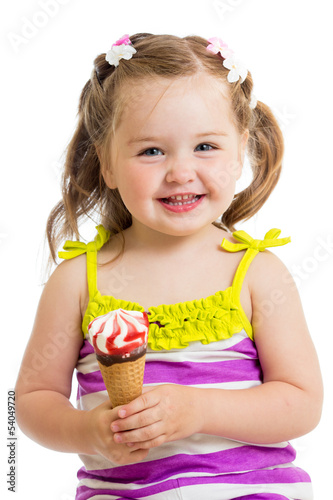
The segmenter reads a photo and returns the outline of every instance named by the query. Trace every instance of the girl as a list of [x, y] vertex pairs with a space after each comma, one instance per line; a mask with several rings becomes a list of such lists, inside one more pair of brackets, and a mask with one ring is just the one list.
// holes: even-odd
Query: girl
[[[262, 240], [253, 239], [243, 231], [233, 232], [235, 223], [252, 217], [268, 198], [280, 175], [283, 145], [280, 129], [268, 107], [253, 97], [251, 76], [221, 39], [139, 34], [121, 39], [107, 53], [96, 58], [94, 70], [80, 97], [78, 127], [68, 149], [63, 185], [63, 199], [53, 210], [48, 221], [47, 231], [53, 260], [59, 243], [65, 237], [79, 237], [78, 220], [97, 215], [100, 224], [94, 242], [67, 241], [60, 257], [67, 259], [56, 268], [44, 289], [17, 383], [17, 417], [22, 430], [38, 443], [56, 450], [79, 453], [85, 466], [78, 473], [77, 499], [250, 499], [312, 499], [310, 476], [292, 464], [296, 453], [287, 441], [311, 431], [321, 418], [322, 384], [316, 354], [308, 332], [298, 293], [291, 277], [279, 259], [265, 248], [284, 245], [290, 238], [278, 238], [280, 231], [272, 228]], [[88, 323], [97, 316], [118, 308], [149, 312], [150, 330], [143, 394], [126, 406], [111, 408], [87, 331]], [[242, 192], [235, 194], [235, 185], [240, 176], [246, 150], [253, 169], [253, 182]], [[76, 367], [78, 380], [78, 409], [69, 404], [73, 371]]]

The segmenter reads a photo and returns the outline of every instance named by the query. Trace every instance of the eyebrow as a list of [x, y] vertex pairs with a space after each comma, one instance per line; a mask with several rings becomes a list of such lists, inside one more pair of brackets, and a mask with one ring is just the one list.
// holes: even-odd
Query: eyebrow
[[134, 138], [129, 140], [127, 143], [128, 145], [136, 143], [147, 142], [154, 142], [158, 140], [158, 138], [156, 137], [134, 137]]
[[[160, 140], [160, 138], [151, 136], [143, 137], [138, 136], [133, 138], [128, 141], [128, 145], [145, 142], [156, 142]], [[228, 134], [222, 131], [206, 131], [208, 132], [204, 132], [196, 134], [195, 137], [198, 138], [210, 136], [221, 136], [226, 137]]]
[[200, 133], [196, 135], [196, 137], [211, 136], [227, 136], [228, 134], [222, 131], [209, 131], [201, 133]]

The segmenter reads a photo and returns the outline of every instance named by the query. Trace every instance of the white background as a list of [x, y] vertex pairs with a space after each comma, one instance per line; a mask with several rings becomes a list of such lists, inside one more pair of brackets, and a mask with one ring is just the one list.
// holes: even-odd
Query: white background
[[240, 227], [260, 239], [270, 227], [281, 227], [283, 236], [291, 235], [293, 243], [276, 251], [296, 278], [309, 326], [320, 358], [326, 393], [323, 416], [318, 429], [294, 443], [298, 451], [297, 463], [309, 472], [313, 480], [316, 500], [329, 498], [331, 494], [332, 459], [323, 456], [332, 448], [333, 395], [331, 293], [333, 262], [333, 228], [331, 219], [332, 143], [332, 46], [330, 2], [323, 0], [225, 0], [218, 2], [211, 0], [133, 0], [121, 1], [93, 0], [17, 0], [1, 3], [2, 54], [1, 59], [1, 128], [2, 148], [0, 213], [1, 321], [3, 369], [1, 375], [0, 416], [1, 498], [48, 500], [74, 500], [77, 472], [81, 464], [75, 455], [59, 453], [42, 448], [18, 431], [17, 452], [17, 494], [7, 492], [7, 391], [14, 387], [22, 355], [29, 336], [42, 286], [43, 241], [46, 217], [59, 198], [59, 168], [63, 151], [74, 129], [79, 93], [90, 75], [94, 56], [108, 50], [113, 42], [125, 33], [148, 32], [180, 35], [197, 34], [207, 37], [218, 36], [227, 42], [252, 72], [257, 97], [272, 107], [284, 131], [286, 148], [283, 174], [278, 187], [258, 216]]

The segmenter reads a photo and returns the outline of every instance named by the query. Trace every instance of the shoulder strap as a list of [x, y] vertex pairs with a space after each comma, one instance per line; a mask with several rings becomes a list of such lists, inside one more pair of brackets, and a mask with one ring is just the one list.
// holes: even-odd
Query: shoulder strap
[[90, 299], [96, 294], [97, 290], [97, 253], [108, 240], [110, 237], [110, 231], [106, 230], [103, 225], [96, 226], [97, 234], [92, 242], [86, 244], [79, 241], [73, 241], [67, 240], [63, 247], [63, 251], [58, 252], [59, 258], [68, 260], [83, 254], [87, 252], [87, 276], [89, 295]]
[[279, 229], [274, 228], [267, 232], [263, 240], [254, 239], [242, 230], [234, 232], [233, 237], [241, 243], [232, 243], [224, 238], [221, 245], [226, 250], [230, 252], [237, 252], [242, 250], [246, 250], [245, 254], [242, 259], [237, 269], [234, 277], [232, 286], [234, 291], [234, 297], [239, 298], [243, 282], [247, 271], [254, 257], [261, 251], [263, 251], [267, 248], [285, 245], [291, 241], [290, 237], [277, 239], [281, 232]]

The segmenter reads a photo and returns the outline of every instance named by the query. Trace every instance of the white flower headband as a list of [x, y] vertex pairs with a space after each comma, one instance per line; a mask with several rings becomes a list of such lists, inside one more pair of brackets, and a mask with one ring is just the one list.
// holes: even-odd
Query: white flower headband
[[133, 55], [138, 51], [132, 46], [131, 41], [128, 34], [126, 34], [113, 44], [111, 48], [106, 54], [105, 60], [111, 65], [118, 67], [120, 59], [124, 59], [128, 60], [131, 59]]
[[[229, 83], [233, 83], [240, 80], [240, 83], [243, 83], [247, 77], [248, 71], [241, 61], [235, 57], [234, 52], [229, 48], [227, 44], [217, 37], [213, 37], [207, 40], [211, 43], [207, 46], [207, 50], [215, 54], [220, 53], [223, 59], [223, 66], [229, 70], [227, 78]], [[249, 105], [251, 109], [255, 108], [257, 104], [257, 99], [252, 93], [251, 99]]]

